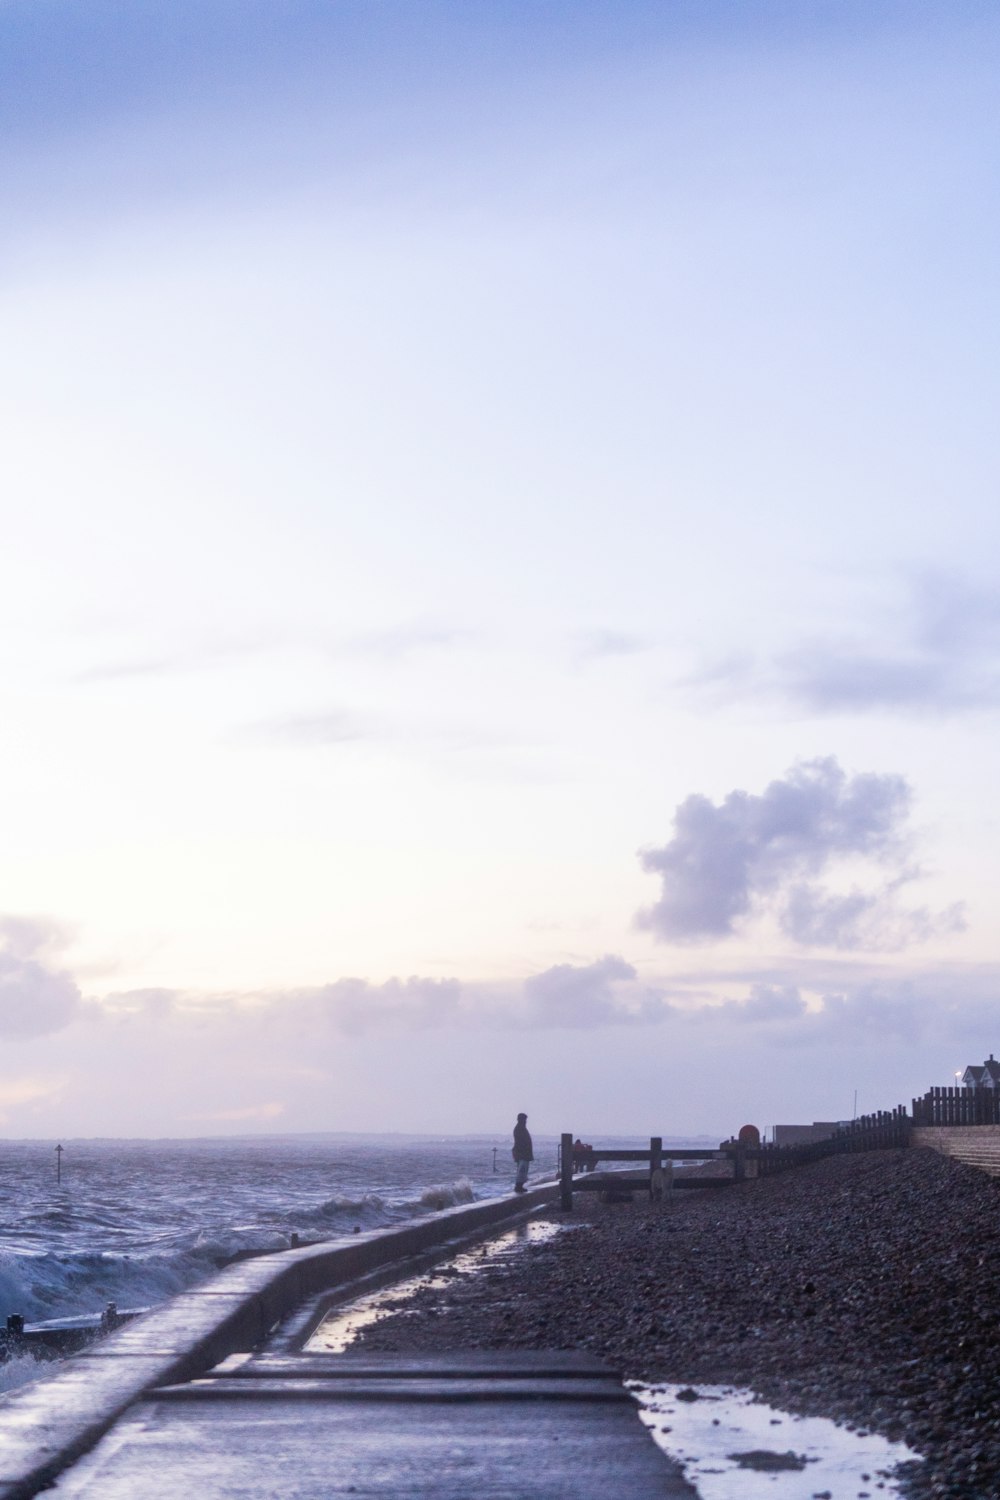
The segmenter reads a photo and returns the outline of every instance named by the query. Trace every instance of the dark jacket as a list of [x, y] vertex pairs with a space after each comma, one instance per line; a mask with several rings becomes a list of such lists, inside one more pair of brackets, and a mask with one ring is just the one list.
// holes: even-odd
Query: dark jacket
[[532, 1139], [526, 1125], [519, 1122], [515, 1126], [513, 1132], [513, 1156], [515, 1160], [533, 1160]]

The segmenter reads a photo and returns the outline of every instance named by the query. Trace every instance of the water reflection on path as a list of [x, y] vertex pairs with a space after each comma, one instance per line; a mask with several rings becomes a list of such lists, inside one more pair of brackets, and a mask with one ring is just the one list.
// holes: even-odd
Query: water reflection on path
[[565, 1228], [558, 1223], [545, 1221], [528, 1221], [437, 1266], [422, 1275], [399, 1282], [333, 1310], [316, 1329], [304, 1347], [309, 1352], [343, 1352], [363, 1328], [398, 1310], [400, 1305], [420, 1290], [427, 1288], [444, 1289], [460, 1277], [476, 1273], [499, 1264], [517, 1254], [527, 1245], [540, 1243], [553, 1237]]
[[919, 1457], [904, 1445], [861, 1430], [851, 1430], [826, 1419], [798, 1417], [756, 1401], [750, 1391], [718, 1386], [680, 1387], [627, 1383], [640, 1405], [640, 1414], [660, 1448], [684, 1465], [685, 1475], [703, 1500], [855, 1500], [901, 1494], [901, 1486], [893, 1476], [896, 1466]]

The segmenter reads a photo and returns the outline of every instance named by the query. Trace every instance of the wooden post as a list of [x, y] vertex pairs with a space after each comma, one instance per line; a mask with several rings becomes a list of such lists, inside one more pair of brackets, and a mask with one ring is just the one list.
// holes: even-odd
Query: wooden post
[[663, 1200], [662, 1137], [652, 1137], [650, 1141], [650, 1178], [649, 1187], [650, 1199], [654, 1201]]
[[564, 1211], [571, 1212], [573, 1207], [573, 1138], [572, 1133], [562, 1133], [561, 1138], [560, 1163], [560, 1194], [561, 1207]]
[[743, 1146], [737, 1143], [733, 1152], [734, 1182], [742, 1182], [745, 1178], [745, 1155]]

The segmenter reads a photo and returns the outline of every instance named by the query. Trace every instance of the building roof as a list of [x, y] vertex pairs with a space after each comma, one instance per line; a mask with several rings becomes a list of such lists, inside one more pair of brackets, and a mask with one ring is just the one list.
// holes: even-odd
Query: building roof
[[962, 1077], [962, 1084], [976, 1086], [1000, 1086], [1000, 1064], [991, 1053], [989, 1057], [982, 1065], [968, 1065]]

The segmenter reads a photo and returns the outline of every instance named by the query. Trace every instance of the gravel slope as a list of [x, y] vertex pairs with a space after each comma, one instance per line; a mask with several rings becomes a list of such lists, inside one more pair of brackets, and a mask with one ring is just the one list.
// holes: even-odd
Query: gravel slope
[[583, 1226], [535, 1247], [501, 1267], [455, 1278], [446, 1289], [424, 1289], [364, 1333], [364, 1347], [380, 1350], [537, 1347], [585, 1348], [605, 1356], [631, 1378], [742, 1383], [785, 1408], [829, 1416], [904, 1440], [928, 1458], [912, 1482], [913, 1494], [960, 1500], [1000, 1499], [1000, 1183], [925, 1148], [836, 1157], [777, 1177], [710, 1192], [677, 1192], [668, 1204], [603, 1205], [581, 1195], [573, 1220]]

